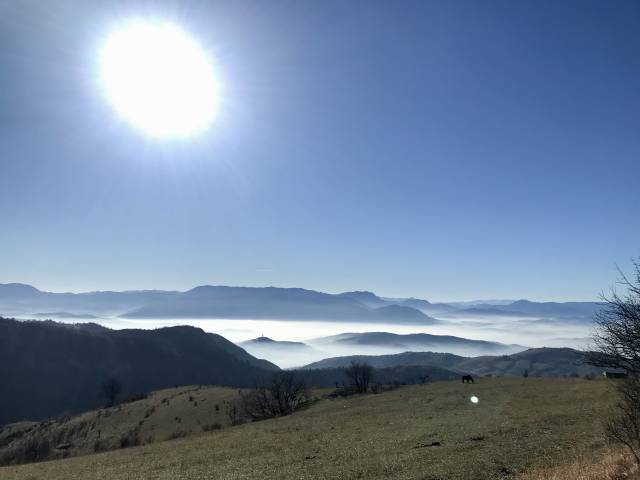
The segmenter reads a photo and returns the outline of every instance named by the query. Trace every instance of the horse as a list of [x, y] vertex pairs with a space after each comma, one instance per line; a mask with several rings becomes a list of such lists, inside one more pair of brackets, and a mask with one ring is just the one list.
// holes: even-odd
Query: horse
[[463, 375], [462, 378], [462, 383], [474, 383], [474, 380], [472, 376], [470, 375]]

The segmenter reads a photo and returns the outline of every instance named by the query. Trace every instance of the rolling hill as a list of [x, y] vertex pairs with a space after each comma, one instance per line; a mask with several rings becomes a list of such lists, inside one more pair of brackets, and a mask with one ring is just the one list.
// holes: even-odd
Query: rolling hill
[[482, 376], [522, 376], [525, 370], [530, 376], [539, 377], [556, 377], [598, 375], [602, 374], [602, 369], [586, 364], [583, 352], [567, 348], [535, 348], [509, 355], [491, 356], [465, 357], [447, 353], [419, 352], [406, 352], [399, 354], [374, 356], [366, 355], [358, 355], [329, 358], [301, 367], [305, 369], [339, 368], [347, 366], [353, 361], [365, 362], [377, 368], [415, 365], [426, 366], [435, 366], [462, 374], [469, 373]]
[[524, 346], [501, 344], [503, 343], [470, 339], [446, 335], [435, 335], [422, 333], [410, 334], [397, 334], [386, 332], [366, 332], [362, 333], [346, 333], [309, 340], [308, 343], [318, 348], [351, 350], [358, 349], [359, 351], [374, 350], [386, 353], [398, 353], [406, 351], [426, 351], [447, 352], [470, 355], [497, 354], [505, 354], [525, 350]]
[[[123, 402], [115, 406], [89, 411], [74, 416], [66, 415], [40, 422], [24, 421], [6, 425], [0, 428], [0, 465], [11, 465], [83, 455], [196, 435], [209, 431], [222, 429], [232, 425], [229, 413], [230, 404], [238, 404], [240, 397], [237, 389], [210, 386], [185, 386], [155, 391], [136, 400]], [[401, 367], [380, 368], [376, 371], [374, 382], [381, 384], [412, 384], [424, 382], [428, 377], [429, 381], [455, 379], [457, 374], [438, 367], [407, 366]], [[319, 393], [317, 387], [334, 387], [348, 381], [343, 368], [297, 371], [307, 385], [314, 388], [313, 392]]]
[[[600, 459], [606, 450], [602, 429], [602, 413], [610, 407], [612, 400], [609, 382], [571, 379], [531, 379], [484, 379], [474, 385], [463, 385], [458, 381], [411, 386], [380, 394], [320, 400], [306, 409], [285, 417], [203, 432], [174, 440], [148, 444], [141, 438], [142, 446], [54, 461], [0, 468], [0, 478], [8, 480], [46, 479], [51, 480], [121, 480], [138, 478], [171, 479], [223, 479], [227, 478], [268, 479], [389, 479], [502, 480], [506, 478], [518, 478], [521, 474], [572, 462], [576, 458]], [[185, 414], [170, 413], [174, 407], [201, 419], [199, 408], [209, 408], [207, 400], [194, 407], [187, 397], [206, 393], [196, 391], [171, 400], [163, 420], [153, 412], [142, 426], [143, 430], [154, 425], [167, 432], [184, 428], [174, 417], [184, 418]], [[105, 431], [116, 431], [125, 419], [114, 413], [102, 424]], [[471, 393], [479, 398], [479, 403], [473, 404], [468, 400]], [[109, 418], [114, 418], [114, 427], [108, 426]], [[85, 425], [81, 431], [91, 431]]]
[[227, 413], [227, 405], [238, 398], [237, 389], [216, 387], [185, 386], [155, 391], [141, 399], [111, 407], [88, 411], [74, 416], [64, 416], [41, 422], [21, 422], [0, 427], [0, 465], [6, 465], [64, 458], [118, 449], [139, 444], [149, 444], [197, 434], [230, 426], [231, 422]]
[[124, 394], [144, 392], [177, 385], [208, 384], [235, 386], [251, 386], [257, 378], [279, 368], [266, 361], [254, 358], [241, 348], [221, 337], [192, 327], [173, 327], [154, 330], [110, 330], [95, 324], [66, 325], [48, 321], [22, 321], [0, 318], [0, 383], [2, 390], [0, 397], [0, 424], [21, 420], [36, 420], [96, 408], [103, 402], [99, 394], [101, 384], [109, 378], [116, 378], [123, 386]]
[[602, 309], [602, 304], [595, 302], [534, 302], [527, 300], [520, 300], [509, 303], [497, 305], [493, 304], [477, 304], [470, 307], [457, 310], [454, 314], [485, 315], [527, 316], [553, 318], [556, 317], [564, 319], [585, 320], [591, 321], [598, 310]]
[[[282, 341], [275, 341], [266, 337], [262, 337], [238, 343], [238, 345], [247, 350], [251, 355], [271, 361], [284, 368], [295, 368], [325, 359], [345, 355], [371, 355], [392, 354], [410, 351], [419, 352], [447, 352], [472, 356], [491, 354], [508, 354], [527, 349], [525, 347], [452, 336], [424, 334], [397, 334], [385, 332], [365, 332], [363, 333], [346, 333], [308, 340], [307, 343]], [[381, 308], [402, 308], [393, 306]]]

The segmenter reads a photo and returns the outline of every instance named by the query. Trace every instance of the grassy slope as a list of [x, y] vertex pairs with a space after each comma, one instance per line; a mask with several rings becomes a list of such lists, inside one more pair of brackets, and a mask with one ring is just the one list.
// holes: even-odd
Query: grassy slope
[[613, 450], [598, 456], [591, 455], [556, 467], [544, 468], [523, 475], [519, 480], [636, 480], [640, 479], [640, 473], [637, 465], [631, 455], [626, 451]]
[[[44, 422], [23, 422], [6, 426], [0, 430], [0, 459], [6, 454], [11, 456], [11, 450], [17, 448], [34, 438], [46, 441], [51, 447], [50, 458], [60, 458], [64, 456], [86, 455], [98, 451], [112, 450], [120, 448], [121, 440], [125, 439], [131, 444], [135, 436], [141, 444], [152, 443], [182, 436], [197, 434], [210, 429], [230, 426], [230, 420], [226, 414], [225, 402], [233, 400], [237, 397], [237, 390], [219, 387], [198, 387], [192, 386], [160, 390], [152, 393], [145, 399], [112, 407], [88, 412], [71, 417]], [[6, 445], [3, 440], [19, 430], [24, 430], [28, 433], [12, 444]], [[67, 450], [54, 450], [60, 444], [71, 445]]]
[[[193, 437], [107, 453], [15, 467], [0, 468], [0, 476], [3, 480], [42, 479], [185, 479], [304, 478], [309, 479], [378, 478], [429, 479], [498, 479], [525, 471], [567, 462], [571, 458], [604, 448], [601, 431], [601, 415], [610, 401], [609, 384], [605, 381], [530, 379], [485, 379], [474, 385], [463, 385], [457, 382], [442, 382], [429, 385], [407, 387], [383, 394], [322, 401], [303, 411], [288, 417], [234, 427]], [[477, 394], [481, 402], [475, 406], [468, 401], [471, 393]], [[425, 446], [439, 441], [442, 446]]]

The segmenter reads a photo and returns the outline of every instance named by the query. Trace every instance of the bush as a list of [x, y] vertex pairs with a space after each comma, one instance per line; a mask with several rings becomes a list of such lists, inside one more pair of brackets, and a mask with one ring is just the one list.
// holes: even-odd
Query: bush
[[375, 369], [367, 363], [351, 362], [350, 366], [345, 369], [345, 374], [349, 380], [352, 388], [357, 393], [365, 393], [367, 392], [375, 374]]
[[187, 436], [187, 432], [183, 431], [175, 431], [170, 435], [168, 439], [171, 440], [182, 438], [183, 438]]
[[102, 452], [108, 450], [109, 448], [106, 442], [100, 439], [98, 439], [94, 442], [93, 447], [93, 451], [96, 453]]
[[11, 465], [36, 462], [46, 460], [48, 459], [52, 449], [50, 441], [48, 438], [44, 438], [31, 435], [22, 442], [17, 445], [17, 447], [12, 449], [4, 454], [0, 459], [0, 465]]
[[371, 385], [371, 393], [376, 394], [377, 394], [398, 389], [400, 385], [399, 384], [394, 382], [395, 383], [388, 384], [384, 384], [376, 383]]
[[239, 401], [233, 401], [229, 402], [225, 402], [225, 412], [229, 419], [232, 426], [238, 425], [244, 422], [244, 419], [241, 413], [241, 407]]
[[222, 429], [222, 425], [221, 424], [216, 422], [216, 423], [206, 425], [202, 426], [202, 430], [205, 432]]
[[303, 406], [309, 400], [305, 383], [295, 372], [286, 371], [273, 374], [268, 381], [261, 382], [252, 390], [248, 392], [241, 392], [240, 397], [241, 408], [243, 413], [253, 420], [261, 420], [290, 414]]
[[137, 429], [133, 429], [126, 434], [120, 437], [119, 444], [120, 448], [127, 448], [140, 445], [140, 441]]

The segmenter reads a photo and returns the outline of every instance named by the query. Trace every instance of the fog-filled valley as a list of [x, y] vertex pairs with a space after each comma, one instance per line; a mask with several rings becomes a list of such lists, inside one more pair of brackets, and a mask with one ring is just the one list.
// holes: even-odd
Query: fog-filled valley
[[[184, 292], [144, 291], [122, 292], [94, 292], [78, 294], [44, 292], [28, 285], [0, 284], [0, 313], [20, 319], [49, 319], [66, 323], [96, 323], [112, 329], [152, 329], [169, 326], [188, 325], [218, 334], [239, 345], [254, 356], [268, 360], [283, 368], [298, 367], [327, 358], [348, 355], [380, 355], [416, 351], [446, 352], [466, 356], [510, 354], [533, 347], [568, 347], [585, 350], [589, 348], [597, 304], [590, 302], [545, 303], [507, 300], [441, 303], [412, 298], [382, 298], [370, 292], [348, 292], [336, 295], [300, 289], [217, 287], [203, 286]], [[379, 335], [356, 340], [333, 336], [380, 331]], [[405, 337], [412, 334], [426, 334], [422, 336]], [[383, 336], [382, 332], [399, 336]]]
[[[500, 353], [509, 353], [529, 347], [568, 347], [587, 350], [592, 342], [589, 336], [593, 329], [592, 322], [559, 324], [557, 319], [522, 319], [510, 317], [488, 317], [449, 319], [441, 324], [424, 328], [390, 323], [369, 324], [365, 323], [307, 322], [266, 320], [192, 319], [162, 319], [128, 320], [109, 318], [98, 318], [89, 320], [115, 329], [130, 328], [151, 329], [168, 326], [189, 325], [198, 327], [208, 332], [216, 333], [236, 343], [253, 355], [270, 361], [283, 368], [300, 366], [329, 357], [357, 354], [366, 355], [378, 355], [399, 353], [407, 351], [441, 351], [467, 356], [481, 355], [490, 353], [480, 348], [451, 344], [441, 344], [438, 348], [426, 350], [420, 347], [408, 348], [403, 344], [373, 345], [345, 345], [321, 342], [323, 336], [354, 332], [387, 332], [399, 334], [429, 333], [434, 335], [453, 336], [502, 343], [506, 346]], [[272, 345], [262, 346], [245, 343], [262, 336], [278, 341]], [[295, 342], [305, 344], [302, 348], [278, 345], [282, 342]], [[58, 318], [55, 320], [70, 323], [85, 321], [75, 318]]]

